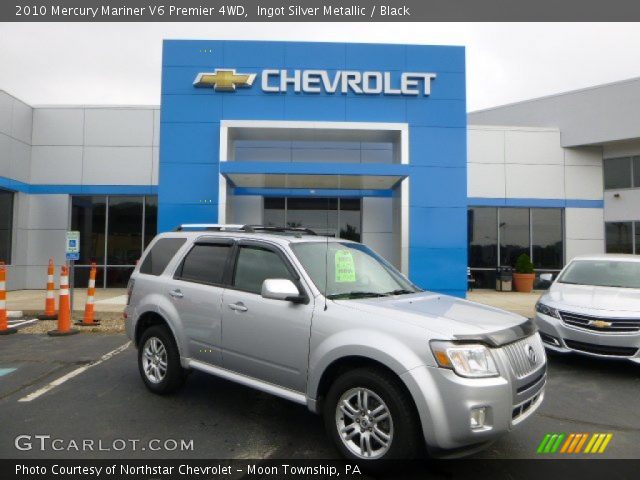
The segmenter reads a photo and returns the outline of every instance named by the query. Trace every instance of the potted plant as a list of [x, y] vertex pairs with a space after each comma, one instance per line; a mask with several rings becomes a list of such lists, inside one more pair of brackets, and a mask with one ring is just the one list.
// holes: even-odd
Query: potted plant
[[521, 254], [517, 259], [515, 267], [515, 272], [513, 275], [513, 281], [516, 292], [528, 293], [532, 291], [535, 278], [535, 273], [534, 266], [530, 258], [527, 254]]

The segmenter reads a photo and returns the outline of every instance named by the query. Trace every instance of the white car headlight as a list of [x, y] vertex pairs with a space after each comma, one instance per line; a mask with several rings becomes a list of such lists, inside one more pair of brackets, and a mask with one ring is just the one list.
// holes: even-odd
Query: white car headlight
[[463, 377], [477, 378], [498, 376], [499, 373], [490, 351], [486, 346], [479, 344], [457, 344], [449, 342], [437, 341], [433, 341], [430, 345], [437, 362], [440, 367], [452, 369], [457, 374]]
[[558, 310], [545, 304], [538, 301], [535, 306], [535, 308], [536, 312], [559, 319], [561, 318], [559, 313]]

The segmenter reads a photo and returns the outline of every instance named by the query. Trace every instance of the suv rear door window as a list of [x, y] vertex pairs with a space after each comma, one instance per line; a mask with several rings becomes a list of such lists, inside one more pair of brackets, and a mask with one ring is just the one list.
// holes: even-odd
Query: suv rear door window
[[156, 242], [146, 256], [140, 268], [140, 273], [158, 276], [162, 274], [165, 269], [178, 250], [182, 247], [186, 240], [185, 238], [162, 238]]
[[196, 243], [186, 256], [176, 277], [181, 280], [207, 284], [218, 285], [222, 284], [225, 266], [231, 250], [232, 244], [200, 244]]
[[265, 279], [284, 279], [295, 280], [282, 258], [276, 253], [268, 249], [256, 246], [241, 246], [238, 255], [234, 280], [234, 284], [235, 288], [252, 293], [261, 294], [262, 284]]

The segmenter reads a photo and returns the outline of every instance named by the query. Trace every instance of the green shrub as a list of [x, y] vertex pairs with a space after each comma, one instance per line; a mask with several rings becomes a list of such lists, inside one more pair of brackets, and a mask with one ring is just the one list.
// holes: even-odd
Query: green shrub
[[515, 268], [516, 273], [520, 273], [527, 274], [534, 273], [534, 266], [530, 258], [527, 254], [521, 254], [517, 259], [516, 263]]

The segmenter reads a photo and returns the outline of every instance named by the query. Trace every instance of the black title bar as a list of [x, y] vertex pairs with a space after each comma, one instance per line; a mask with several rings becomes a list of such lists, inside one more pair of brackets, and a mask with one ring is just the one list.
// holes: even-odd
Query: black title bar
[[17, 0], [13, 2], [0, 2], [0, 21], [7, 22], [417, 22], [452, 21], [640, 21], [640, 3], [636, 0], [503, 0], [326, 0], [289, 0], [114, 0]]

